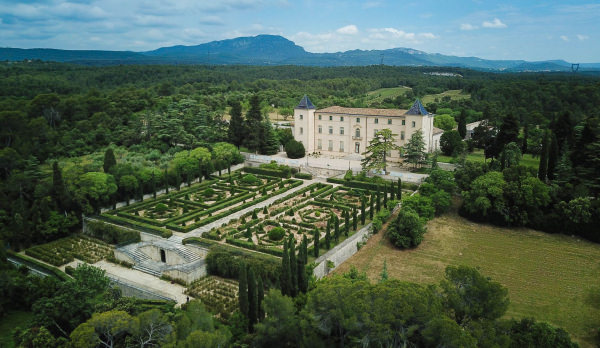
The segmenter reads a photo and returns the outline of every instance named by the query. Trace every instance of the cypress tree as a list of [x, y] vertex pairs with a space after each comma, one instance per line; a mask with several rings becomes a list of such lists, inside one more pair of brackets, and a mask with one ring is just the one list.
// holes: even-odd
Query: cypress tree
[[307, 245], [308, 243], [306, 235], [303, 235], [303, 239], [300, 248], [299, 252], [298, 265], [298, 278], [299, 292], [306, 293], [308, 289], [308, 279], [305, 267], [307, 263]]
[[366, 213], [365, 201], [366, 197], [365, 196], [361, 196], [361, 224], [364, 225], [365, 225]]
[[298, 284], [297, 263], [297, 259], [295, 247], [295, 242], [294, 238], [290, 235], [289, 242], [288, 252], [290, 260], [290, 267], [291, 283], [290, 287], [291, 291], [291, 296], [293, 297], [297, 296], [298, 292]]
[[395, 199], [395, 195], [394, 182], [392, 182], [394, 181], [390, 182], [389, 191], [388, 189], [390, 196], [390, 200], [394, 200]]
[[260, 107], [260, 98], [256, 94], [251, 97], [250, 102], [250, 108], [247, 113], [245, 122], [246, 126], [247, 133], [244, 139], [244, 144], [252, 151], [257, 151], [261, 149], [265, 141], [264, 135], [263, 118]]
[[369, 217], [371, 221], [373, 219], [374, 209], [374, 204], [375, 196], [374, 192], [371, 192], [370, 199], [370, 206]]
[[262, 278], [259, 274], [257, 277], [257, 285], [258, 313], [258, 321], [262, 321], [265, 317], [265, 313], [263, 307], [262, 308], [262, 303], [264, 299], [264, 286]]
[[168, 194], [169, 192], [169, 184], [167, 168], [165, 168], [164, 172], [165, 188], [165, 193]]
[[466, 110], [464, 109], [462, 109], [458, 119], [458, 124], [457, 126], [458, 132], [462, 139], [464, 139], [465, 138], [467, 133], [466, 124]]
[[152, 177], [152, 182], [153, 198], [155, 199], [157, 195], [156, 179], [154, 171], [154, 169], [153, 168]]
[[301, 242], [302, 259], [303, 257], [302, 262], [306, 265], [308, 261], [308, 240], [306, 235], [304, 233], [302, 243]]
[[504, 119], [496, 138], [496, 154], [500, 153], [506, 144], [513, 142], [518, 143], [519, 125], [518, 120], [513, 113], [509, 113]]
[[250, 266], [247, 273], [248, 281], [248, 298], [249, 304], [248, 308], [249, 330], [251, 332], [253, 332], [253, 326], [257, 323], [258, 319], [258, 299], [257, 284], [255, 276], [253, 269]]
[[315, 229], [314, 232], [314, 244], [313, 242], [314, 257], [317, 258], [319, 257], [319, 235], [320, 233], [318, 229]]
[[388, 195], [388, 187], [389, 186], [385, 185], [383, 187], [383, 206], [384, 208], [387, 207]]
[[331, 244], [330, 227], [330, 220], [331, 222], [330, 218], [327, 222], [325, 238], [325, 246], [327, 250], [331, 249]]
[[228, 137], [230, 142], [239, 148], [246, 136], [246, 130], [242, 114], [242, 109], [241, 105], [239, 101], [236, 101], [231, 104], [230, 114], [231, 118], [229, 124], [228, 133]]
[[291, 275], [289, 274], [290, 270], [290, 261], [288, 249], [288, 243], [284, 241], [283, 246], [284, 248], [282, 258], [282, 265], [280, 285], [282, 294], [287, 296], [291, 296], [291, 291], [290, 287], [291, 283]]
[[261, 146], [260, 153], [267, 155], [273, 155], [278, 153], [279, 147], [279, 140], [268, 118], [262, 123], [263, 130], [264, 140]]
[[241, 313], [245, 316], [248, 317], [249, 304], [247, 278], [246, 265], [242, 263], [239, 266], [239, 272], [238, 276], [239, 286], [238, 299]]
[[525, 124], [523, 131], [523, 141], [521, 145], [521, 151], [523, 155], [527, 152], [528, 148], [527, 146], [529, 132], [529, 128], [528, 124]]
[[402, 196], [402, 183], [400, 178], [398, 178], [397, 187], [397, 195], [396, 195], [398, 200], [401, 200]]
[[547, 129], [542, 140], [542, 145], [538, 170], [538, 178], [542, 181], [546, 181], [548, 162], [548, 148], [549, 132]]
[[116, 164], [116, 159], [113, 151], [112, 148], [108, 148], [105, 153], [103, 167], [105, 173], [109, 173], [112, 167], [114, 167], [117, 163]]
[[336, 243], [339, 242], [340, 228], [339, 219], [336, 214], [335, 216], [334, 214], [334, 237], [336, 241]]
[[353, 207], [352, 213], [353, 229], [355, 231], [357, 230], [358, 220], [357, 216], [357, 212], [356, 207]]
[[376, 193], [376, 210], [379, 211], [380, 211], [381, 207], [381, 195], [380, 188], [378, 185], [378, 189]]
[[349, 236], [350, 226], [350, 214], [348, 210], [344, 210], [344, 216], [345, 232], [345, 236], [347, 237]]
[[61, 170], [58, 165], [58, 161], [54, 161], [52, 166], [53, 168], [52, 196], [60, 209], [65, 209], [65, 190], [64, 183]]
[[547, 176], [549, 180], [554, 180], [555, 176], [554, 174], [558, 161], [559, 157], [559, 153], [558, 142], [556, 136], [552, 132], [551, 139], [548, 156], [548, 163]]

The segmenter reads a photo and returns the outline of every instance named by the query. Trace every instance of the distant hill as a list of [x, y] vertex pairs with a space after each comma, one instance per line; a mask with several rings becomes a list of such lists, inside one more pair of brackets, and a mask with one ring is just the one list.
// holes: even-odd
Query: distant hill
[[[241, 37], [190, 46], [181, 45], [161, 48], [145, 52], [85, 50], [37, 49], [0, 48], [0, 60], [17, 61], [28, 59], [35, 59], [91, 65], [142, 64], [205, 64], [284, 65], [337, 66], [361, 66], [382, 64], [396, 66], [433, 66], [462, 67], [480, 70], [517, 72], [530, 71], [571, 71], [571, 63], [561, 60], [530, 62], [522, 60], [488, 60], [475, 57], [460, 57], [425, 52], [408, 48], [397, 48], [382, 50], [354, 50], [332, 53], [313, 53], [305, 51], [304, 48], [283, 37], [275, 35], [259, 35], [252, 37]], [[600, 63], [580, 64], [580, 70], [600, 70]]]

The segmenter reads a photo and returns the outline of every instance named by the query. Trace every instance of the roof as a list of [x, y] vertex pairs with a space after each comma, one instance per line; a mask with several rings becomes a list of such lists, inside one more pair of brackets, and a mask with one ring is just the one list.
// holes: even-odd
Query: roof
[[351, 115], [356, 115], [379, 116], [404, 116], [407, 110], [393, 109], [385, 109], [363, 108], [349, 108], [337, 106], [333, 106], [322, 109], [316, 110], [317, 113], [329, 113]]
[[426, 110], [422, 104], [419, 99], [416, 99], [413, 105], [406, 113], [408, 115], [429, 115], [430, 113]]
[[315, 107], [307, 96], [308, 95], [304, 95], [300, 102], [296, 108], [297, 109], [315, 109]]
[[441, 134], [439, 133], [444, 133], [444, 130], [436, 127], [433, 127], [432, 135]]

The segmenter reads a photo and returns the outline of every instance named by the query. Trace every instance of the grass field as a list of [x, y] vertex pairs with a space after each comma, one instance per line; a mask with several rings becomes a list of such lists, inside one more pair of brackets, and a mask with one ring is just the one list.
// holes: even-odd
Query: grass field
[[3, 317], [0, 321], [0, 347], [5, 348], [10, 348], [15, 347], [15, 343], [13, 342], [12, 333], [13, 330], [18, 327], [25, 328], [30, 320], [33, 319], [33, 312], [17, 311], [11, 311]]
[[387, 88], [383, 88], [368, 92], [366, 100], [367, 106], [376, 103], [381, 103], [384, 99], [389, 98], [395, 98], [400, 95], [404, 95], [408, 91], [412, 90], [410, 87], [400, 86], [399, 87]]
[[386, 259], [390, 277], [418, 283], [437, 283], [442, 279], [446, 265], [467, 265], [479, 268], [480, 272], [507, 287], [511, 303], [506, 316], [515, 318], [532, 317], [564, 328], [584, 347], [592, 347], [600, 322], [600, 245], [563, 235], [552, 235], [528, 229], [511, 229], [473, 223], [452, 212], [427, 223], [428, 231], [422, 244], [416, 250], [404, 251], [397, 250], [380, 234], [374, 235], [361, 250], [337, 269], [336, 273], [347, 272], [353, 265], [360, 271], [365, 271], [371, 280], [377, 280]]
[[442, 93], [425, 95], [421, 100], [421, 101], [425, 106], [430, 103], [435, 103], [437, 98], [441, 102], [443, 97], [450, 97], [451, 100], [459, 100], [470, 99], [470, 94], [464, 94], [463, 95], [462, 90], [449, 90]]
[[[539, 165], [539, 157], [534, 157], [530, 154], [525, 154], [521, 159], [520, 164], [524, 166], [533, 168], [538, 169]], [[477, 149], [471, 153], [467, 154], [466, 160], [470, 161], [483, 163], [485, 159], [484, 156], [484, 150]], [[440, 154], [438, 157], [438, 162], [454, 163], [457, 160], [450, 156], [445, 156]]]

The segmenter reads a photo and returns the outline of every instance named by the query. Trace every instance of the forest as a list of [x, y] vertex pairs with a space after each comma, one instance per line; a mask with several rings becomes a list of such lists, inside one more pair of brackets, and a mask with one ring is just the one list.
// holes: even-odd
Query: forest
[[[289, 133], [275, 129], [264, 115], [273, 112], [288, 116], [305, 93], [319, 109], [333, 105], [353, 107], [407, 108], [417, 99], [455, 89], [471, 96], [463, 99], [438, 98], [424, 106], [431, 112], [452, 117], [458, 125], [485, 120], [469, 141], [450, 142], [448, 154], [458, 159], [453, 193], [465, 199], [459, 213], [473, 220], [506, 226], [527, 226], [550, 233], [576, 234], [599, 243], [600, 234], [594, 227], [600, 223], [600, 77], [589, 73], [488, 73], [456, 68], [368, 66], [358, 67], [150, 66], [91, 67], [38, 61], [0, 62], [0, 241], [13, 252], [80, 232], [82, 214], [93, 214], [120, 201], [129, 201], [167, 186], [204, 178], [242, 161], [238, 148], [272, 154], [279, 145], [289, 144]], [[207, 339], [216, 346], [224, 342], [262, 346], [278, 340], [289, 345], [390, 345], [439, 346], [443, 337], [454, 337], [451, 346], [537, 346], [550, 342], [556, 347], [573, 344], [563, 330], [533, 321], [501, 321], [506, 299], [499, 284], [482, 282], [477, 285], [494, 292], [498, 302], [474, 309], [459, 308], [461, 300], [452, 285], [474, 269], [449, 269], [447, 281], [428, 288], [391, 279], [372, 285], [358, 273], [310, 284], [308, 292], [292, 300], [272, 290], [264, 293], [266, 319], [249, 328], [242, 317], [230, 326], [216, 323], [195, 303], [182, 310], [128, 302], [108, 290], [104, 276], [82, 267], [68, 283], [38, 280], [3, 263], [2, 281], [0, 315], [16, 308], [35, 312], [35, 330], [18, 333], [23, 346], [63, 346], [66, 342], [87, 339], [94, 326], [110, 315], [125, 326], [113, 339], [123, 346], [141, 338], [139, 325], [154, 320], [170, 328], [161, 342], [175, 346], [193, 346], [195, 340]], [[394, 303], [361, 302], [364, 314], [378, 310], [369, 306], [402, 306], [415, 310], [411, 318], [374, 318], [358, 315], [342, 305], [357, 296], [380, 294]], [[367, 105], [367, 93], [376, 89], [409, 86], [408, 92]], [[92, 294], [80, 307], [61, 309], [64, 294], [78, 298]], [[464, 162], [464, 153], [477, 148], [485, 151], [485, 163]], [[539, 168], [524, 167], [519, 162], [524, 153], [540, 159]], [[331, 315], [325, 324], [306, 319]], [[335, 297], [333, 288], [343, 289], [345, 296]], [[449, 77], [429, 74], [442, 71], [454, 73]], [[231, 129], [242, 122], [247, 132]], [[24, 290], [31, 295], [15, 301]], [[47, 338], [49, 345], [32, 343]]]

